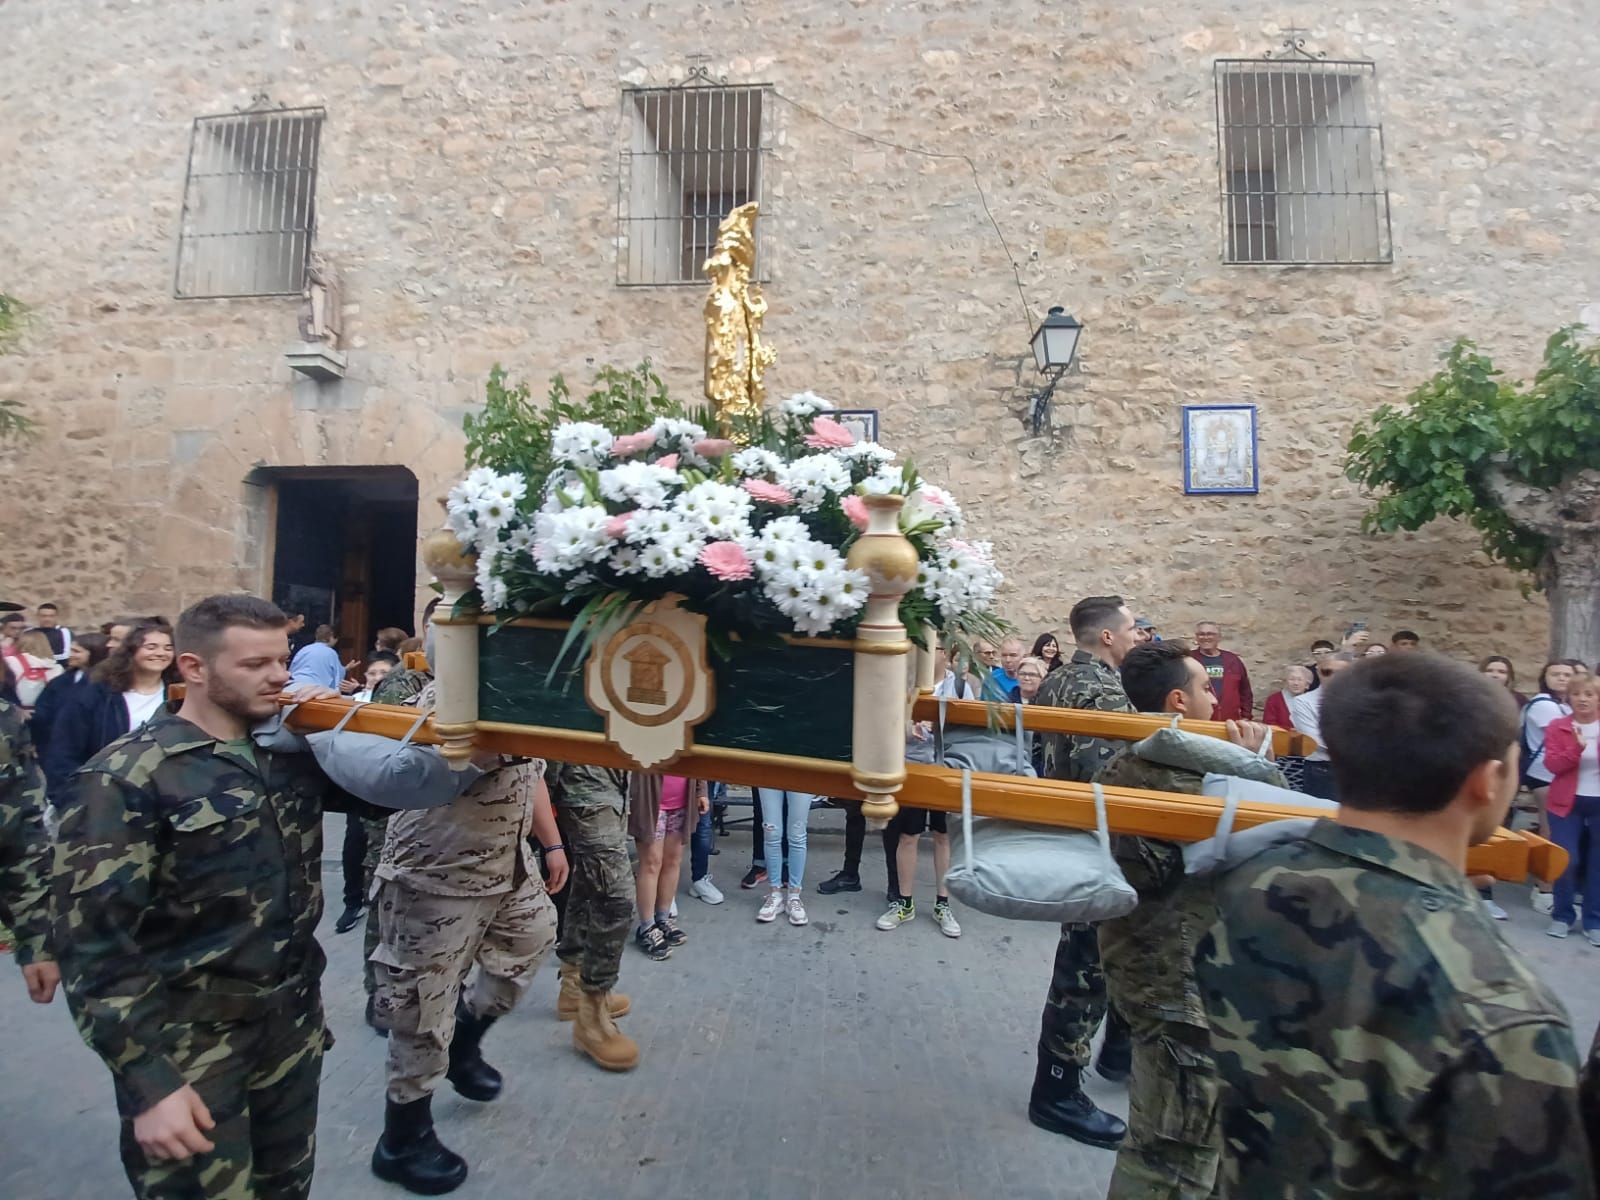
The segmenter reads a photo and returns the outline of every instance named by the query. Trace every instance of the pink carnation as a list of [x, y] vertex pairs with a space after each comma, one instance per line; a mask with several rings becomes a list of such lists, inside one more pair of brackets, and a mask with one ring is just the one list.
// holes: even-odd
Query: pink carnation
[[921, 493], [922, 500], [931, 506], [937, 508], [945, 508], [945, 496], [941, 491], [929, 488], [924, 488]]
[[806, 445], [814, 449], [832, 449], [849, 447], [855, 444], [855, 436], [839, 422], [825, 416], [817, 416], [813, 421], [811, 433], [804, 438]]
[[630, 511], [620, 514], [614, 515], [608, 518], [606, 526], [606, 534], [609, 540], [618, 540], [624, 537], [635, 512]]
[[795, 500], [791, 492], [779, 485], [761, 480], [747, 479], [742, 482], [743, 489], [756, 500], [783, 506], [791, 505]]
[[623, 435], [615, 438], [611, 447], [611, 453], [616, 457], [627, 457], [648, 449], [655, 444], [655, 436], [648, 431]]
[[715, 541], [706, 545], [699, 554], [698, 561], [712, 576], [725, 581], [745, 580], [752, 577], [753, 569], [748, 555], [737, 543], [728, 541]]
[[695, 442], [693, 448], [695, 454], [705, 458], [716, 458], [727, 454], [733, 447], [733, 442], [727, 439], [717, 438], [702, 438]]
[[868, 515], [867, 508], [861, 496], [856, 494], [848, 494], [841, 500], [841, 506], [845, 514], [856, 528], [864, 530], [868, 527]]
[[670, 454], [658, 459], [655, 465], [668, 470], [673, 470], [677, 469], [679, 462], [679, 454]]

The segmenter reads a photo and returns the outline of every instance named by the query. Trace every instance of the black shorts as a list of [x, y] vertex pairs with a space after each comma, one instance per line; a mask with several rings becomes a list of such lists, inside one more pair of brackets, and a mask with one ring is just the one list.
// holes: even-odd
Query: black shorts
[[914, 836], [922, 834], [931, 828], [933, 832], [942, 834], [947, 833], [947, 821], [948, 815], [947, 811], [902, 806], [895, 819], [899, 833]]

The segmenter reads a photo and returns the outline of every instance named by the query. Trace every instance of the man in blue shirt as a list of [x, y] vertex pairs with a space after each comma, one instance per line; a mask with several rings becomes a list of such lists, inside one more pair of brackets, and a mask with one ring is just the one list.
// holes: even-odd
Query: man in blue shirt
[[337, 633], [331, 625], [321, 625], [316, 628], [314, 640], [295, 654], [290, 665], [291, 680], [289, 690], [295, 690], [305, 685], [312, 684], [337, 690], [342, 689], [346, 672], [334, 645], [337, 640]]
[[992, 667], [989, 684], [985, 688], [985, 699], [1001, 699], [1012, 702], [1020, 700], [1020, 686], [1015, 673], [1025, 653], [1024, 642], [1012, 636], [1003, 642], [999, 651], [999, 665]]

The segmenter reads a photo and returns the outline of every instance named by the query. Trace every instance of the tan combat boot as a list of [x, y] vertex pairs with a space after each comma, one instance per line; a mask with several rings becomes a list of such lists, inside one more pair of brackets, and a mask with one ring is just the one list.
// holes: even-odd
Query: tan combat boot
[[[558, 1018], [562, 1021], [574, 1021], [578, 1014], [578, 1002], [582, 990], [579, 983], [580, 970], [579, 966], [562, 963], [557, 971], [560, 987], [557, 1009]], [[626, 1015], [631, 1010], [631, 1001], [626, 995], [612, 991], [608, 993], [610, 1012], [613, 1019]]]
[[618, 1029], [608, 1010], [609, 993], [599, 993], [580, 990], [573, 1036], [574, 1045], [604, 1069], [612, 1071], [629, 1071], [637, 1065], [639, 1054], [638, 1044]]

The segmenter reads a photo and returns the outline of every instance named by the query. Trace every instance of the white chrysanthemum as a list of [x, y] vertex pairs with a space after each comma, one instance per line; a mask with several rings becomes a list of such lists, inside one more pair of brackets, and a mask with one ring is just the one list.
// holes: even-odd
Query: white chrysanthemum
[[777, 474], [777, 482], [795, 496], [797, 508], [803, 512], [814, 512], [829, 496], [849, 490], [853, 486], [850, 474], [845, 465], [829, 454], [814, 454], [799, 459], [781, 468]]
[[847, 447], [837, 448], [831, 452], [843, 461], [854, 463], [859, 462], [869, 464], [875, 468], [887, 465], [895, 460], [895, 453], [874, 442], [862, 441]]
[[666, 503], [671, 490], [683, 481], [673, 470], [642, 462], [627, 462], [600, 472], [598, 477], [601, 496], [615, 503], [624, 503], [643, 509], [660, 507]]
[[460, 487], [464, 489], [467, 494], [474, 497], [480, 496], [490, 489], [497, 481], [500, 476], [489, 466], [479, 466], [470, 471]]
[[520, 501], [527, 495], [527, 483], [522, 475], [513, 472], [497, 476], [492, 484], [485, 491], [485, 495], [494, 497], [514, 507]]
[[642, 569], [641, 556], [639, 550], [631, 546], [621, 546], [613, 551], [607, 561], [607, 565], [617, 574], [626, 576], [639, 573]]
[[925, 565], [924, 572], [919, 572], [919, 585], [936, 602], [946, 619], [991, 606], [1003, 578], [993, 561], [992, 545], [983, 542], [971, 543], [955, 539], [942, 539], [935, 549], [935, 562]]
[[688, 524], [685, 518], [673, 508], [661, 508], [649, 510], [640, 510], [630, 519], [625, 535], [625, 541], [636, 546], [643, 546], [682, 535], [687, 536]]
[[742, 477], [759, 477], [764, 478], [774, 474], [783, 466], [782, 459], [776, 454], [761, 447], [751, 447], [736, 452], [731, 460], [734, 470]]
[[533, 529], [525, 524], [515, 529], [503, 533], [502, 542], [507, 551], [514, 554], [526, 554], [531, 553], [535, 540]]
[[864, 479], [856, 488], [862, 495], [880, 495], [901, 494], [904, 489], [903, 477], [899, 470], [886, 468], [878, 471]]
[[681, 516], [687, 525], [705, 538], [732, 539], [745, 537], [750, 533], [751, 499], [742, 489], [713, 480], [706, 480], [686, 490], [674, 501], [673, 510]]
[[516, 516], [515, 502], [508, 502], [495, 493], [488, 493], [480, 500], [476, 508], [478, 523], [483, 532], [497, 532], [511, 521]]
[[782, 415], [798, 422], [806, 422], [818, 414], [835, 410], [836, 406], [831, 402], [809, 391], [795, 394], [781, 403], [780, 410]]
[[558, 425], [552, 436], [552, 455], [556, 460], [573, 467], [598, 468], [609, 453], [614, 438], [611, 432], [603, 426], [593, 422], [569, 422]]
[[611, 549], [605, 530], [609, 518], [604, 508], [596, 504], [569, 508], [557, 513], [541, 513], [536, 520], [535, 564], [545, 574], [561, 574], [604, 559]]
[[658, 544], [645, 547], [640, 556], [640, 567], [648, 578], [660, 578], [672, 573], [676, 570], [673, 552]]
[[553, 472], [546, 482], [545, 502], [540, 511], [546, 513], [557, 513], [568, 507], [585, 503], [588, 499], [587, 491], [581, 478], [575, 471]]
[[657, 419], [647, 430], [654, 436], [658, 447], [681, 453], [692, 453], [694, 443], [707, 437], [707, 431], [701, 426], [689, 420], [663, 417]]

